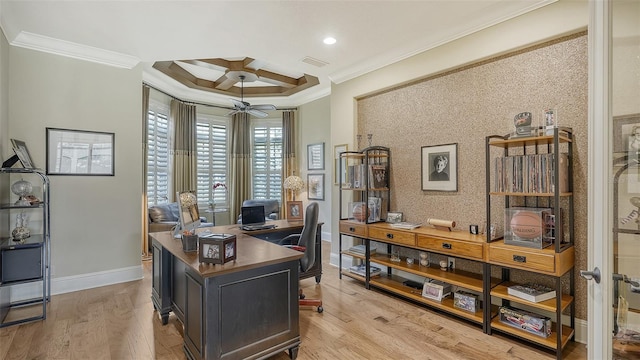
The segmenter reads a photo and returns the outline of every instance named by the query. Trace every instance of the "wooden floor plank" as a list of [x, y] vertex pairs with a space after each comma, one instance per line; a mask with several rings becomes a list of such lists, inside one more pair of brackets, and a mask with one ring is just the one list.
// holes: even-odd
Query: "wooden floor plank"
[[[322, 297], [324, 310], [321, 315], [311, 307], [301, 307], [300, 315], [301, 346], [298, 355], [299, 360], [321, 360], [456, 359], [485, 359], [500, 360], [505, 359], [548, 360], [555, 359], [555, 353], [500, 334], [485, 335], [479, 324], [470, 323], [398, 298], [379, 290], [368, 290], [358, 281], [348, 278], [338, 279], [338, 270], [329, 264], [329, 243], [323, 242], [323, 274], [321, 284], [316, 284], [313, 278], [302, 280], [300, 284], [308, 298]], [[131, 282], [53, 296], [52, 301], [48, 306], [48, 318], [43, 321], [0, 329], [0, 360], [46, 359], [96, 359], [131, 360], [145, 359], [184, 360], [182, 325], [172, 313], [168, 325], [163, 325], [151, 302], [151, 261], [144, 261], [144, 279]], [[564, 351], [564, 359], [571, 360], [587, 358], [585, 345], [570, 343]], [[281, 360], [290, 359], [284, 351], [269, 360]]]

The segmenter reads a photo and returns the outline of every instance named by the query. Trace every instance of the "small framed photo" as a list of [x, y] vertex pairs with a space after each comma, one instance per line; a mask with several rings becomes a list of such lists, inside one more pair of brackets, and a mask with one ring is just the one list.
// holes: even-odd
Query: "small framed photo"
[[302, 201], [287, 201], [287, 220], [292, 221], [296, 221], [303, 220], [303, 211], [302, 207], [303, 207]]
[[334, 145], [334, 184], [339, 184], [340, 180], [346, 181], [346, 164], [344, 164], [343, 169], [339, 168], [340, 166], [340, 154], [344, 152], [348, 151], [348, 145], [346, 144]]
[[324, 163], [324, 141], [323, 143], [311, 144], [307, 145], [308, 152], [307, 161], [307, 170], [325, 170]]
[[457, 142], [451, 144], [447, 144], [431, 146], [423, 146], [421, 149], [421, 182], [423, 191], [457, 191]]
[[309, 200], [324, 200], [324, 174], [307, 174], [307, 182], [308, 190], [307, 192]]
[[28, 150], [24, 141], [13, 139], [11, 139], [12, 146], [15, 153], [25, 169], [31, 169], [35, 168], [33, 161]]
[[199, 262], [213, 264], [222, 264], [237, 259], [237, 244], [235, 235], [227, 234], [213, 233], [199, 236]]
[[397, 223], [402, 222], [403, 218], [403, 213], [401, 212], [388, 212], [386, 222], [391, 223]]

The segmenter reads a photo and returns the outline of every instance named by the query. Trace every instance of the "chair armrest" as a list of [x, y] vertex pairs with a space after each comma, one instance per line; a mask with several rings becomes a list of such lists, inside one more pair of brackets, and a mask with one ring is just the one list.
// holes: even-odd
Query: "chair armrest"
[[304, 252], [306, 251], [306, 247], [297, 245], [284, 245], [284, 247], [291, 248], [289, 249], [295, 250], [300, 252]]
[[291, 234], [278, 241], [278, 244], [281, 245], [289, 245], [289, 246], [293, 245], [297, 245], [299, 241], [301, 234]]
[[272, 213], [268, 215], [268, 219], [273, 220], [278, 220], [278, 214], [276, 213]]

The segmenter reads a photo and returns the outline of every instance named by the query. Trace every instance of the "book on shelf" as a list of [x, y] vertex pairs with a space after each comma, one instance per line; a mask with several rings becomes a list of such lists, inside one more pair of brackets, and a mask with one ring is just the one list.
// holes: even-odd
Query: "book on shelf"
[[[361, 245], [357, 245], [350, 247], [348, 251], [354, 253], [358, 254], [365, 255], [366, 251], [366, 246], [363, 244], [359, 244]], [[374, 247], [370, 247], [369, 252], [371, 254], [375, 254], [376, 252], [376, 248]]]
[[403, 222], [400, 222], [396, 223], [391, 223], [390, 226], [394, 228], [403, 229], [407, 229], [409, 230], [417, 228], [421, 226], [421, 224], [419, 223]]
[[513, 285], [508, 287], [508, 294], [528, 301], [535, 302], [539, 302], [554, 298], [556, 295], [556, 291], [549, 287], [538, 284], [528, 283], [527, 284], [517, 285]]
[[[349, 271], [358, 275], [362, 276], [366, 276], [366, 266], [363, 262], [363, 264], [351, 266], [349, 269]], [[373, 266], [370, 266], [370, 275], [371, 277], [378, 276], [381, 274], [381, 269], [377, 267]]]
[[371, 188], [376, 189], [383, 189], [387, 187], [386, 172], [386, 166], [381, 164], [370, 164], [369, 167], [369, 183]]
[[551, 193], [555, 191], [555, 177], [559, 176], [559, 192], [569, 192], [568, 170], [569, 160], [567, 153], [558, 154], [559, 169], [555, 170], [555, 154], [537, 154], [519, 155], [496, 158], [494, 164], [494, 184], [493, 188], [495, 192]]

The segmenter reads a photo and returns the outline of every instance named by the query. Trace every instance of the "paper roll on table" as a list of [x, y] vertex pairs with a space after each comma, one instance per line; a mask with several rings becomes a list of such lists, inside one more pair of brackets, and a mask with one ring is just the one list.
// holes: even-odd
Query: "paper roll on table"
[[442, 229], [450, 230], [455, 227], [456, 224], [455, 221], [446, 220], [429, 218], [427, 221], [427, 223], [437, 228]]

